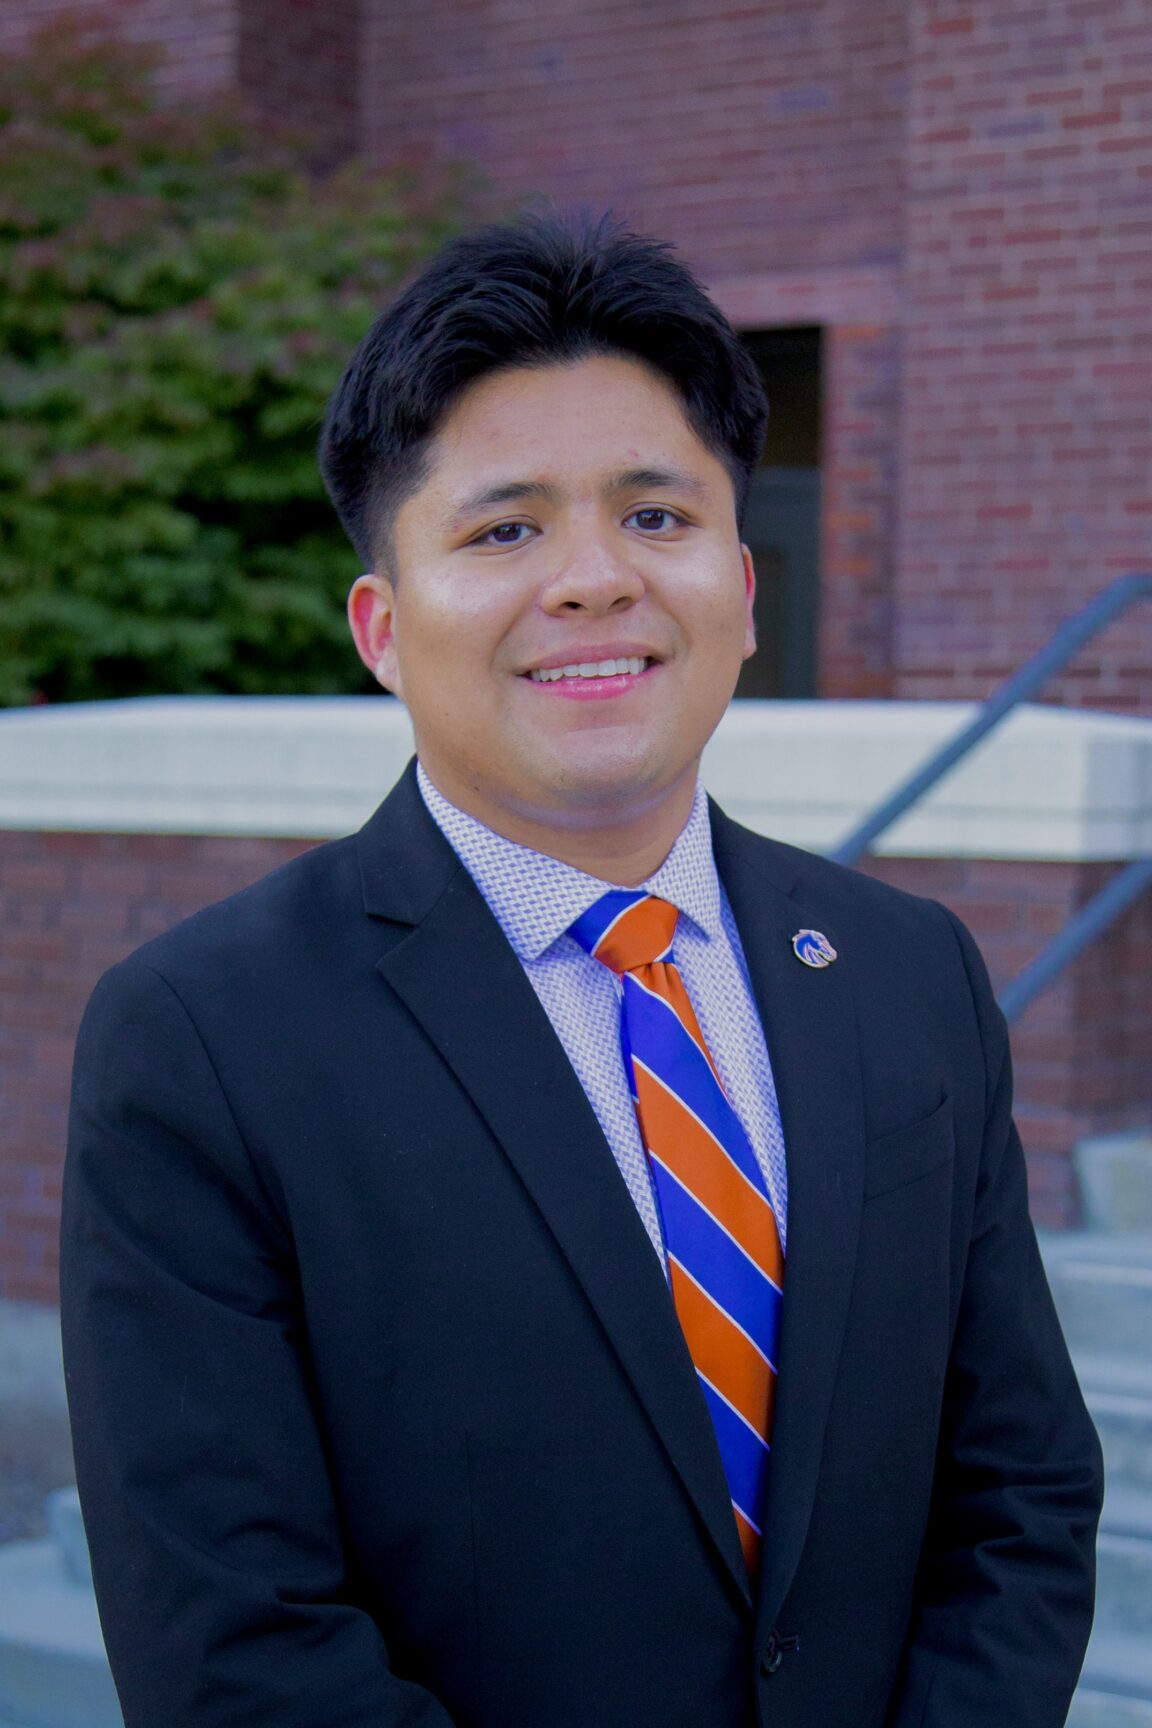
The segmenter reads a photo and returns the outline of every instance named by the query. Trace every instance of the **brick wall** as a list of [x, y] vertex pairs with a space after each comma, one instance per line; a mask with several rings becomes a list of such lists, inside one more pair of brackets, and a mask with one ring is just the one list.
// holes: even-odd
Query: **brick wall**
[[893, 324], [832, 324], [824, 346], [825, 392], [829, 408], [822, 469], [821, 583], [819, 621], [819, 693], [840, 698], [882, 698], [892, 694], [892, 581], [895, 553], [897, 489], [896, 450], [900, 408], [901, 330]]
[[[909, 8], [911, 57], [905, 268], [906, 294], [900, 487], [901, 543], [895, 592], [895, 692], [903, 697], [981, 694], [1044, 638], [1057, 619], [1110, 576], [1152, 563], [1152, 21], [1146, 0], [1048, 0], [1042, 5], [996, 0], [919, 0]], [[1066, 701], [1148, 710], [1152, 703], [1152, 607], [1118, 625], [1051, 691]]]
[[330, 164], [354, 154], [359, 150], [361, 7], [358, 0], [341, 0], [339, 5], [320, 0], [237, 0], [239, 17], [236, 77], [246, 96], [263, 112], [304, 131], [314, 142], [313, 155], [318, 164]]
[[240, 888], [307, 847], [304, 841], [0, 831], [0, 1122], [0, 1296], [55, 1301], [60, 1187], [72, 1046], [86, 999], [101, 972], [148, 939], [202, 906]]
[[675, 240], [709, 274], [775, 271], [896, 259], [901, 244], [906, 0], [812, 0], [734, 8], [710, 0], [580, 0], [365, 0], [363, 137], [369, 153], [382, 159], [471, 160], [482, 168], [500, 207], [542, 192], [563, 201], [615, 207], [643, 227]]
[[235, 81], [240, 0], [96, 0], [87, 4], [77, 0], [4, 0], [0, 8], [0, 54], [20, 53], [36, 31], [66, 16], [83, 16], [111, 23], [130, 40], [150, 45], [160, 53], [157, 81], [177, 96], [197, 96], [232, 87]]
[[[0, 831], [0, 1121], [0, 1295], [52, 1302], [56, 1293], [58, 1212], [72, 1042], [88, 994], [103, 969], [199, 906], [233, 891], [308, 847], [305, 841]], [[1034, 1006], [1016, 1031], [1018, 1118], [1028, 1153], [1035, 1214], [1047, 1225], [1073, 1222], [1077, 1207], [1068, 1152], [1077, 1136], [1147, 1122], [1150, 1104], [1147, 1052], [1152, 1046], [1152, 900], [1147, 897]], [[927, 860], [883, 860], [871, 868], [896, 885], [941, 898], [969, 922], [999, 983], [1013, 975], [1100, 883], [1111, 866]]]
[[19, 53], [38, 29], [75, 15], [110, 25], [129, 39], [150, 46], [158, 52], [157, 82], [180, 98], [241, 89], [257, 109], [314, 137], [318, 161], [332, 161], [355, 153], [359, 146], [361, 7], [358, 0], [171, 0], [43, 0], [5, 0], [0, 9], [0, 54]]

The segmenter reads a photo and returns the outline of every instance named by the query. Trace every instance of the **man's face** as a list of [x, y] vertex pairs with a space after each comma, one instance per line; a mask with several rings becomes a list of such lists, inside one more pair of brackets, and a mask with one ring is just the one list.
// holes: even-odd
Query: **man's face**
[[730, 475], [690, 428], [675, 390], [640, 364], [611, 356], [487, 376], [463, 395], [435, 438], [428, 478], [398, 509], [394, 527], [394, 577], [361, 577], [349, 599], [350, 620], [362, 658], [410, 710], [420, 759], [443, 794], [500, 832], [533, 824], [566, 829], [612, 823], [656, 807], [694, 782], [700, 754], [731, 697], [742, 660], [753, 651], [751, 563], [738, 538]]

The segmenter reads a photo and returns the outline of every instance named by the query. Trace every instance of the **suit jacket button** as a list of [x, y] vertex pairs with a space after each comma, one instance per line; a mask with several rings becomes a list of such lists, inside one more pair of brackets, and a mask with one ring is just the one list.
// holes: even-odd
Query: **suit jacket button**
[[763, 1675], [768, 1676], [774, 1675], [780, 1667], [784, 1654], [799, 1649], [799, 1637], [794, 1635], [785, 1637], [780, 1635], [777, 1629], [773, 1628], [769, 1635], [760, 1659], [760, 1670]]

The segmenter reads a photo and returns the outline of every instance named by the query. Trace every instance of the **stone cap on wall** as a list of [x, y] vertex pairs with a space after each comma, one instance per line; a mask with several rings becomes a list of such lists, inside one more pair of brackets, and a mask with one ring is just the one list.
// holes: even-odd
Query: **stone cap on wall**
[[[399, 702], [373, 696], [276, 698], [174, 697], [0, 711], [0, 828], [328, 838], [357, 828], [404, 768], [413, 748], [408, 715]], [[1152, 851], [1152, 720], [1034, 705], [1020, 709], [883, 838], [875, 850], [890, 855], [1064, 860], [1123, 859]], [[704, 783], [732, 815], [755, 829], [815, 850], [829, 850], [922, 760], [966, 723], [975, 709], [965, 702], [746, 702], [734, 703], [704, 756]]]

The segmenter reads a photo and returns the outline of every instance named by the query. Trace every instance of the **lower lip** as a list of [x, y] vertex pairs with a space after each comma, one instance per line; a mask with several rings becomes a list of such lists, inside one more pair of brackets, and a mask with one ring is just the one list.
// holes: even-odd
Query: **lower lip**
[[613, 699], [628, 693], [648, 678], [656, 668], [654, 662], [638, 674], [623, 674], [597, 678], [577, 677], [566, 677], [558, 680], [540, 681], [528, 678], [527, 682], [535, 689], [549, 695], [553, 695], [576, 701], [596, 701]]

